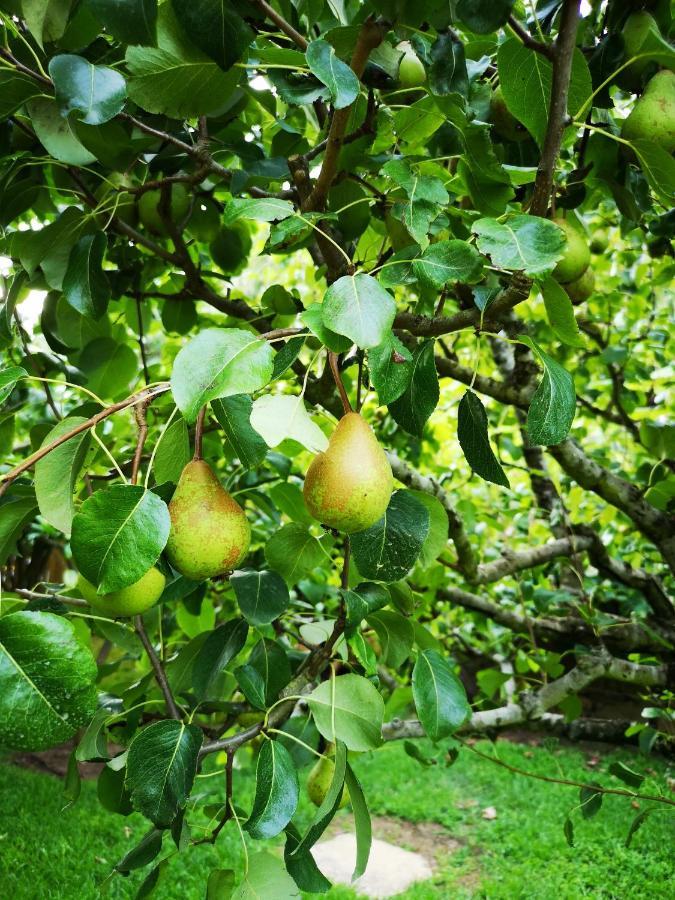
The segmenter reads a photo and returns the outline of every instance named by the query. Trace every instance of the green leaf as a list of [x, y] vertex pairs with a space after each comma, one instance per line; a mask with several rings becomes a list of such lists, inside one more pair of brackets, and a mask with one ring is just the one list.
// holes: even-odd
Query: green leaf
[[253, 838], [261, 840], [271, 838], [283, 831], [295, 812], [299, 798], [299, 787], [297, 771], [290, 755], [284, 746], [277, 740], [266, 740], [259, 752], [256, 770], [256, 789], [252, 811], [244, 827]]
[[0, 565], [4, 565], [9, 557], [15, 552], [17, 542], [29, 522], [33, 519], [37, 509], [37, 502], [33, 488], [25, 486], [14, 486], [9, 494], [0, 499]]
[[630, 847], [635, 834], [644, 823], [649, 816], [657, 807], [650, 807], [639, 812], [632, 821], [625, 842], [625, 847]]
[[193, 422], [202, 406], [213, 399], [257, 391], [268, 383], [271, 378], [273, 365], [273, 352], [268, 342], [240, 329], [227, 329], [207, 328], [192, 339], [179, 352], [174, 362], [171, 378], [172, 391], [177, 405], [188, 422]]
[[192, 685], [198, 698], [203, 699], [214, 696], [219, 676], [244, 647], [248, 633], [248, 626], [242, 618], [234, 618], [218, 626], [209, 634], [196, 655], [192, 668]]
[[644, 174], [655, 196], [667, 207], [671, 207], [675, 199], [675, 161], [670, 153], [665, 149], [649, 139], [642, 139], [631, 142], [631, 145], [635, 151]]
[[309, 531], [306, 527], [298, 523], [289, 523], [277, 531], [267, 542], [265, 546], [265, 557], [271, 568], [280, 573], [289, 585], [295, 584], [325, 560], [325, 554], [319, 542]]
[[82, 315], [99, 320], [106, 312], [110, 295], [110, 286], [107, 278], [102, 269], [102, 263], [107, 247], [107, 241], [104, 233], [99, 231], [80, 238], [71, 250], [67, 267], [63, 280], [63, 290], [68, 303]]
[[382, 518], [369, 529], [352, 535], [351, 542], [353, 555], [360, 574], [365, 578], [377, 581], [391, 582], [399, 580], [409, 572], [418, 557], [429, 529], [429, 513], [409, 491], [400, 490], [393, 493], [388, 507]]
[[[246, 469], [255, 468], [264, 460], [267, 452], [267, 445], [261, 436], [252, 427], [250, 421], [253, 402], [247, 394], [237, 394], [223, 399], [214, 400], [211, 405], [214, 413], [239, 461]], [[275, 358], [275, 365], [279, 357], [279, 352]]]
[[117, 398], [121, 394], [126, 394], [130, 385], [138, 376], [138, 364], [136, 356], [130, 346], [125, 343], [119, 343], [111, 338], [102, 337], [89, 342], [79, 356], [79, 367], [87, 376], [87, 385], [90, 390], [104, 398]]
[[382, 650], [382, 659], [385, 665], [395, 670], [399, 669], [410, 655], [414, 641], [414, 629], [409, 619], [397, 612], [386, 610], [382, 610], [368, 616], [367, 622], [375, 631], [379, 639]]
[[507, 487], [511, 486], [503, 469], [493, 452], [489, 442], [487, 414], [481, 401], [473, 391], [468, 390], [460, 400], [458, 412], [458, 439], [465, 457], [474, 472], [487, 481]]
[[97, 667], [90, 650], [78, 640], [72, 623], [66, 619], [48, 612], [19, 611], [0, 617], [0, 742], [4, 747], [19, 750], [39, 751], [59, 744], [72, 737], [93, 715], [96, 708], [96, 688]]
[[235, 887], [235, 872], [231, 869], [212, 869], [208, 876], [206, 895], [206, 900], [221, 900], [230, 899]]
[[268, 624], [278, 618], [288, 607], [290, 603], [290, 595], [285, 582], [276, 572], [246, 569], [233, 572], [230, 578], [230, 583], [233, 588], [241, 612], [250, 624], [256, 626]]
[[487, 218], [480, 219], [472, 225], [472, 232], [478, 235], [478, 245], [480, 250], [491, 257], [494, 264], [500, 268], [514, 270], [521, 270], [531, 275], [551, 270], [563, 255], [566, 241], [564, 233], [554, 222], [537, 216], [525, 215], [510, 216], [503, 222]]
[[95, 157], [89, 152], [75, 135], [70, 120], [62, 117], [58, 103], [54, 100], [48, 98], [40, 97], [28, 101], [27, 106], [32, 126], [38, 138], [50, 155], [54, 158], [67, 164], [79, 166], [88, 164], [95, 161]]
[[364, 583], [357, 586], [356, 590], [343, 590], [342, 595], [344, 599], [347, 611], [347, 624], [351, 627], [359, 624], [364, 618], [388, 604], [391, 598], [389, 592], [383, 585], [372, 583]]
[[100, 125], [115, 117], [123, 108], [126, 98], [126, 83], [124, 78], [119, 72], [104, 66], [93, 65], [82, 57], [71, 54], [61, 54], [52, 58], [49, 63], [49, 72], [54, 83], [55, 96], [63, 117], [68, 118], [71, 112], [76, 112], [78, 121], [91, 125]]
[[[332, 820], [341, 802], [346, 772], [347, 754], [345, 744], [338, 740], [335, 750], [333, 776], [331, 782], [321, 805], [315, 812], [314, 817], [303, 836], [299, 841], [294, 833], [287, 828], [287, 836], [292, 839], [286, 842], [285, 857], [287, 862], [296, 861], [301, 864], [311, 848], [323, 833], [328, 825]], [[358, 678], [358, 676], [347, 675], [342, 678]], [[313, 874], [305, 868], [304, 875]]]
[[[549, 116], [552, 76], [552, 63], [542, 55], [524, 46], [518, 38], [510, 38], [500, 45], [497, 56], [500, 85], [508, 109], [529, 131], [541, 147], [543, 143]], [[591, 74], [582, 52], [576, 47], [573, 56], [567, 107], [569, 115], [574, 118], [592, 94]]]
[[412, 354], [391, 331], [382, 343], [368, 350], [368, 362], [371, 380], [378, 395], [379, 405], [389, 405], [399, 398], [409, 385], [412, 374]]
[[410, 144], [422, 143], [439, 129], [445, 123], [445, 115], [438, 107], [432, 97], [425, 97], [395, 112], [393, 118], [394, 131], [400, 140]]
[[229, 225], [241, 218], [262, 222], [267, 222], [283, 220], [294, 214], [294, 208], [291, 201], [273, 198], [243, 199], [236, 198], [228, 203], [222, 220], [224, 225]]
[[428, 737], [435, 743], [453, 734], [471, 714], [464, 687], [450, 665], [437, 651], [430, 649], [419, 652], [413, 671], [412, 686], [415, 705], [419, 719]]
[[31, 78], [10, 69], [1, 69], [0, 74], [0, 120], [4, 120], [13, 114], [18, 108], [22, 106], [29, 100], [41, 94], [40, 86]]
[[38, 231], [18, 231], [13, 234], [11, 247], [13, 256], [18, 256], [22, 265], [31, 277], [40, 266], [49, 287], [61, 291], [64, 276], [67, 268], [71, 249], [82, 233], [91, 228], [90, 222], [80, 209], [72, 206], [65, 209], [56, 220]]
[[563, 342], [574, 347], [584, 347], [584, 342], [580, 334], [570, 297], [561, 285], [553, 278], [549, 276], [542, 282], [540, 286], [549, 323], [557, 337]]
[[476, 34], [488, 34], [497, 30], [505, 24], [513, 10], [516, 0], [459, 0], [457, 7], [457, 15], [460, 21]]
[[422, 438], [425, 424], [436, 407], [440, 395], [434, 355], [434, 341], [430, 340], [422, 343], [414, 350], [409, 384], [401, 396], [389, 405], [389, 410], [396, 423], [409, 433]]
[[345, 784], [348, 790], [354, 816], [357, 852], [355, 866], [352, 876], [352, 881], [358, 879], [366, 871], [372, 844], [372, 829], [370, 816], [362, 788], [352, 769], [348, 764], [345, 771]]
[[158, 829], [154, 828], [146, 834], [136, 846], [131, 849], [115, 867], [118, 872], [125, 874], [148, 865], [160, 853], [163, 839], [163, 832]]
[[193, 785], [203, 734], [200, 728], [174, 720], [164, 720], [151, 724], [137, 733], [129, 746], [126, 771], [126, 787], [130, 794], [133, 807], [149, 819], [158, 828], [169, 828], [180, 808], [184, 808]]
[[394, 300], [388, 292], [384, 290], [374, 278], [368, 275], [347, 275], [340, 278], [331, 285], [325, 295], [322, 307], [322, 314], [324, 325], [333, 331], [347, 336], [362, 349], [374, 347], [382, 343], [391, 329], [396, 311]]
[[631, 787], [638, 789], [640, 788], [645, 779], [645, 776], [633, 770], [621, 762], [617, 761], [610, 764], [608, 770], [610, 774], [618, 778], [626, 784]]
[[182, 417], [178, 417], [169, 426], [164, 433], [155, 456], [153, 469], [156, 483], [161, 484], [168, 481], [176, 484], [184, 467], [191, 460], [191, 453], [187, 423]]
[[569, 847], [574, 847], [574, 828], [573, 823], [569, 815], [565, 820], [563, 828], [565, 838], [567, 843]]
[[107, 32], [117, 40], [125, 44], [142, 45], [154, 45], [156, 40], [157, 0], [89, 0], [89, 6], [92, 12], [105, 28]]
[[291, 669], [287, 654], [282, 645], [275, 641], [268, 639], [262, 639], [255, 645], [246, 664], [236, 669], [234, 674], [244, 694], [251, 704], [260, 709], [266, 709], [277, 700], [280, 693], [291, 679]]
[[447, 32], [441, 32], [431, 47], [430, 54], [431, 63], [428, 70], [428, 80], [431, 93], [435, 95], [445, 95], [456, 93], [466, 97], [469, 91], [469, 83], [463, 43], [454, 36]]
[[[297, 855], [293, 855], [301, 839], [300, 834], [293, 824], [289, 823], [286, 829], [286, 842], [284, 850], [284, 861], [286, 869], [300, 889], [312, 893], [326, 893], [332, 886], [319, 869], [310, 851], [306, 847]], [[338, 805], [342, 796], [340, 792], [337, 801]]]
[[405, 159], [394, 159], [386, 163], [382, 168], [382, 173], [391, 179], [398, 185], [403, 188], [408, 196], [410, 204], [416, 201], [425, 201], [434, 206], [439, 207], [447, 205], [450, 198], [442, 180], [433, 176], [417, 174]]
[[464, 241], [458, 240], [445, 240], [430, 245], [424, 252], [421, 257], [413, 261], [413, 271], [421, 283], [433, 287], [442, 287], [451, 281], [472, 284], [480, 280], [483, 269], [483, 261], [480, 255], [473, 246]]
[[64, 798], [66, 802], [61, 811], [62, 812], [74, 805], [80, 796], [81, 790], [81, 778], [76, 760], [75, 749], [69, 754], [66, 774], [64, 782]]
[[293, 880], [286, 870], [282, 861], [271, 853], [267, 851], [261, 851], [250, 855], [248, 871], [243, 881], [232, 894], [230, 900], [294, 900], [301, 897]]
[[311, 42], [307, 48], [305, 54], [308, 66], [313, 74], [328, 88], [334, 108], [340, 109], [351, 105], [358, 96], [360, 89], [360, 82], [352, 69], [337, 56], [333, 47], [326, 40], [318, 39]]
[[197, 47], [224, 69], [229, 69], [244, 56], [249, 45], [255, 37], [254, 32], [230, 4], [220, 0], [190, 0], [189, 4], [181, 0], [172, 0], [173, 10], [184, 31]]
[[526, 336], [519, 336], [518, 340], [530, 347], [535, 353], [544, 367], [544, 375], [531, 400], [527, 418], [527, 429], [531, 443], [549, 446], [562, 442], [567, 436], [574, 417], [576, 405], [576, 396], [573, 378], [561, 365], [541, 350], [536, 343]]
[[302, 396], [268, 394], [261, 397], [253, 402], [250, 420], [252, 428], [261, 436], [269, 447], [276, 447], [287, 439], [293, 439], [312, 452], [322, 452], [328, 447], [328, 440], [323, 432], [309, 416]]
[[352, 345], [352, 340], [332, 331], [324, 325], [322, 311], [322, 305], [319, 303], [314, 303], [304, 310], [300, 317], [301, 321], [305, 324], [314, 335], [330, 350], [337, 353], [343, 353], [349, 350]]
[[440, 555], [448, 544], [448, 515], [444, 507], [437, 497], [423, 491], [413, 490], [409, 492], [429, 511], [429, 530], [419, 555], [419, 562], [425, 568], [431, 565]]
[[377, 689], [365, 678], [351, 673], [331, 678], [323, 682], [306, 697], [318, 730], [326, 740], [343, 742], [349, 750], [362, 751], [375, 749], [382, 744], [381, 730], [384, 713], [384, 701]]
[[73, 520], [71, 544], [74, 558], [79, 570], [92, 584], [97, 585], [99, 594], [115, 591], [135, 583], [155, 564], [166, 544], [170, 527], [170, 518], [167, 506], [160, 497], [142, 487], [127, 484], [113, 486], [105, 490], [100, 490], [87, 498]]
[[57, 41], [63, 36], [67, 26], [74, 0], [21, 0], [21, 9], [28, 28], [40, 47], [42, 48], [44, 43]]
[[[90, 433], [86, 431], [67, 440], [38, 462], [35, 467], [35, 489], [40, 512], [47, 522], [69, 537], [74, 511], [73, 494], [77, 478], [84, 462], [90, 443]], [[74, 416], [61, 420], [48, 433], [42, 443], [42, 447], [46, 446], [78, 426], [86, 422], [86, 418]]]
[[305, 336], [291, 337], [284, 345], [279, 348], [275, 355], [273, 373], [272, 379], [275, 380], [281, 377], [290, 367], [297, 358], [305, 343]]
[[24, 378], [29, 377], [27, 371], [22, 367], [14, 366], [0, 370], [0, 404], [4, 403], [6, 399], [10, 396], [17, 383]]
[[591, 818], [596, 815], [602, 806], [603, 798], [602, 791], [597, 789], [601, 786], [594, 783], [580, 787], [580, 800], [582, 816], [586, 819]]

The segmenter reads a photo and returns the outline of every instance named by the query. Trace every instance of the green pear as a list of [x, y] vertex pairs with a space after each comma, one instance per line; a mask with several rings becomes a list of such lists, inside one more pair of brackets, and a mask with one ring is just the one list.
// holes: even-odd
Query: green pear
[[509, 110], [504, 99], [501, 86], [498, 86], [493, 93], [490, 102], [490, 118], [498, 135], [510, 141], [521, 142], [528, 138], [528, 131], [516, 118]]
[[653, 62], [653, 55], [667, 50], [667, 44], [662, 37], [657, 22], [651, 14], [643, 9], [629, 15], [622, 30], [624, 42], [625, 60], [637, 56], [641, 56], [619, 74], [619, 83], [629, 90], [638, 90], [644, 73]]
[[131, 585], [120, 590], [105, 594], [98, 594], [96, 587], [79, 573], [77, 587], [82, 596], [96, 612], [104, 616], [113, 618], [120, 617], [129, 617], [141, 614], [156, 604], [163, 592], [165, 585], [166, 578], [156, 567], [152, 567], [137, 581]]
[[630, 115], [624, 120], [621, 133], [623, 138], [630, 141], [644, 139], [660, 146], [669, 153], [675, 152], [675, 73], [668, 70], [661, 70], [648, 83], [644, 93], [636, 102]]
[[[325, 798], [333, 778], [335, 764], [333, 760], [324, 756], [317, 761], [310, 771], [307, 782], [307, 791], [309, 798], [315, 806], [319, 807]], [[345, 807], [350, 801], [348, 789], [344, 786], [339, 805], [340, 809]]]
[[595, 286], [595, 275], [590, 265], [583, 274], [579, 278], [574, 281], [564, 284], [564, 288], [574, 305], [579, 304], [585, 301], [593, 294]]
[[403, 52], [403, 56], [400, 61], [398, 75], [398, 83], [401, 88], [408, 89], [419, 87], [424, 84], [426, 77], [426, 72], [423, 64], [417, 55], [412, 45], [409, 41], [403, 41], [397, 45], [396, 49]]
[[[160, 189], [147, 191], [139, 196], [138, 203], [138, 212], [141, 223], [150, 231], [160, 236], [167, 236], [166, 224], [159, 211], [159, 206], [161, 199]], [[187, 214], [190, 204], [190, 194], [183, 183], [178, 182], [171, 185], [170, 194], [170, 211], [172, 221], [180, 225]]]
[[594, 229], [590, 244], [590, 250], [592, 254], [601, 255], [606, 251], [609, 245], [609, 235], [605, 229]]
[[393, 488], [393, 479], [390, 463], [371, 429], [359, 413], [351, 412], [343, 416], [330, 438], [326, 451], [317, 455], [312, 462], [306, 475], [303, 492], [309, 512], [325, 526], [347, 533], [363, 531], [378, 521], [387, 509]]
[[171, 527], [165, 553], [174, 568], [189, 578], [197, 581], [223, 574], [233, 569], [242, 562], [248, 551], [251, 534], [250, 526], [243, 510], [221, 484], [213, 470], [204, 460], [195, 459], [185, 465], [170, 503]]
[[582, 234], [565, 219], [554, 219], [555, 223], [564, 233], [567, 239], [563, 254], [552, 273], [554, 278], [561, 283], [566, 283], [575, 281], [581, 277], [590, 264], [590, 250], [587, 242]]

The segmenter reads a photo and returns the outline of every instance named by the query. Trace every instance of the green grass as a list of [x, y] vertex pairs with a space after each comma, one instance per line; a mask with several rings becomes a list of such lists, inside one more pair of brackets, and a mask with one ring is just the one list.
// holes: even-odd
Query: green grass
[[[576, 789], [519, 777], [464, 750], [454, 767], [425, 769], [405, 754], [400, 744], [391, 744], [374, 754], [361, 755], [354, 763], [374, 815], [395, 817], [414, 822], [437, 821], [460, 846], [450, 855], [441, 850], [434, 879], [399, 895], [406, 900], [478, 897], [493, 900], [562, 900], [585, 897], [627, 900], [672, 896], [675, 811], [654, 813], [639, 830], [630, 849], [623, 847], [627, 829], [637, 812], [626, 798], [606, 797], [597, 817], [585, 821], [574, 811], [575, 848], [567, 847], [562, 828], [566, 813], [579, 802]], [[123, 818], [107, 813], [98, 803], [95, 783], [85, 783], [78, 803], [63, 812], [62, 784], [56, 779], [7, 765], [0, 765], [0, 895], [11, 900], [89, 900], [98, 896], [96, 886], [147, 828], [138, 814]], [[538, 773], [622, 786], [606, 772], [610, 762], [619, 758], [637, 770], [653, 770], [642, 791], [653, 794], [663, 787], [668, 768], [663, 762], [624, 751], [605, 755], [593, 769], [587, 765], [589, 755], [575, 749], [545, 750], [499, 742], [499, 756], [508, 762]], [[226, 826], [216, 847], [199, 846], [170, 859], [154, 896], [162, 900], [203, 900], [207, 873], [213, 867], [233, 867], [241, 872], [243, 852], [234, 825]], [[128, 878], [115, 877], [107, 895], [114, 900], [133, 897], [144, 875], [136, 872]], [[251, 767], [236, 773], [242, 807], [251, 802]], [[334, 887], [329, 898], [354, 898], [353, 890]], [[312, 812], [304, 799], [297, 816], [302, 825]], [[497, 809], [496, 820], [483, 820], [481, 811], [490, 805]], [[221, 778], [199, 780], [198, 790], [212, 789]], [[167, 838], [164, 851], [174, 847]]]

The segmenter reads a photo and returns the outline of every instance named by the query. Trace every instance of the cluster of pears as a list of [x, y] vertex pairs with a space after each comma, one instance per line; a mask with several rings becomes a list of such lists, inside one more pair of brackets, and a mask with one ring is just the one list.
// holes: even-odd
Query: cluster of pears
[[591, 253], [589, 245], [584, 235], [568, 221], [562, 218], [555, 218], [554, 223], [565, 233], [566, 241], [563, 255], [554, 268], [552, 275], [563, 287], [574, 303], [581, 303], [593, 294], [595, 280], [593, 271], [590, 267]]
[[342, 417], [330, 438], [327, 449], [315, 457], [307, 471], [303, 491], [306, 504], [311, 514], [323, 525], [348, 534], [365, 530], [377, 522], [387, 509], [393, 488], [393, 475], [388, 459], [370, 427], [358, 412], [349, 412]]
[[[321, 758], [320, 757], [310, 771], [307, 782], [307, 793], [312, 803], [318, 807], [322, 804], [332, 781], [335, 767], [334, 759], [335, 747], [333, 743], [328, 743]], [[349, 790], [344, 786], [341, 797], [339, 806], [340, 810], [350, 803]]]

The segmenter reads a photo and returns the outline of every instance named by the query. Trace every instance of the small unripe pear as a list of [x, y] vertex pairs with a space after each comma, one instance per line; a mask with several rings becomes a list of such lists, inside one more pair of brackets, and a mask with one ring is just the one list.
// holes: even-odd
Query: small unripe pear
[[[321, 757], [314, 765], [309, 774], [307, 782], [307, 791], [309, 798], [314, 805], [320, 807], [328, 791], [334, 774], [335, 764], [333, 760], [329, 758]], [[345, 807], [350, 801], [348, 789], [344, 787], [342, 793], [339, 806], [340, 809]]]
[[142, 614], [156, 604], [163, 592], [165, 585], [165, 576], [155, 567], [151, 567], [138, 581], [123, 589], [106, 594], [98, 594], [96, 587], [79, 573], [77, 587], [82, 596], [97, 613], [107, 617], [129, 617]]
[[181, 474], [174, 494], [169, 504], [171, 527], [165, 553], [174, 568], [187, 577], [197, 581], [223, 574], [237, 567], [246, 556], [250, 543], [251, 530], [244, 511], [224, 488], [211, 468], [204, 460], [196, 459], [188, 463]]
[[387, 509], [393, 488], [393, 477], [389, 461], [370, 427], [358, 413], [350, 412], [343, 416], [330, 438], [326, 451], [318, 454], [311, 463], [306, 476], [303, 493], [309, 511], [321, 524], [348, 534], [365, 530], [377, 522]]
[[[140, 196], [138, 202], [138, 211], [141, 222], [150, 231], [160, 236], [167, 236], [167, 230], [166, 224], [158, 208], [161, 201], [161, 191], [157, 189], [147, 191]], [[178, 182], [172, 184], [170, 188], [170, 213], [171, 219], [175, 224], [180, 224], [187, 214], [190, 203], [189, 192], [183, 183]]]
[[605, 252], [609, 245], [609, 237], [607, 231], [603, 229], [594, 230], [590, 243], [590, 249], [593, 254], [599, 255]]
[[502, 137], [508, 140], [516, 142], [521, 142], [528, 138], [528, 131], [509, 110], [504, 99], [501, 86], [498, 86], [492, 95], [490, 103], [490, 116], [496, 132]]
[[574, 281], [564, 284], [564, 289], [574, 304], [580, 304], [589, 298], [593, 293], [595, 285], [595, 275], [590, 265], [583, 274], [579, 278]]
[[555, 219], [555, 223], [564, 233], [567, 239], [562, 258], [558, 262], [552, 274], [559, 283], [566, 283], [575, 281], [581, 277], [590, 264], [590, 250], [587, 242], [582, 234], [564, 219]]
[[650, 141], [660, 146], [669, 153], [675, 152], [675, 73], [668, 70], [662, 70], [653, 77], [647, 85], [644, 93], [636, 102], [629, 116], [624, 120], [621, 133], [623, 138], [629, 141], [643, 139]]
[[426, 72], [423, 64], [417, 55], [411, 43], [407, 41], [403, 41], [397, 46], [397, 50], [402, 51], [404, 55], [401, 60], [398, 73], [398, 80], [400, 87], [407, 89], [419, 87], [426, 81]]
[[658, 50], [658, 44], [663, 41], [657, 22], [651, 14], [643, 9], [629, 15], [622, 30], [622, 34], [624, 41], [625, 60], [640, 56], [620, 73], [619, 82], [630, 90], [639, 90], [642, 75], [653, 61], [649, 50]]

